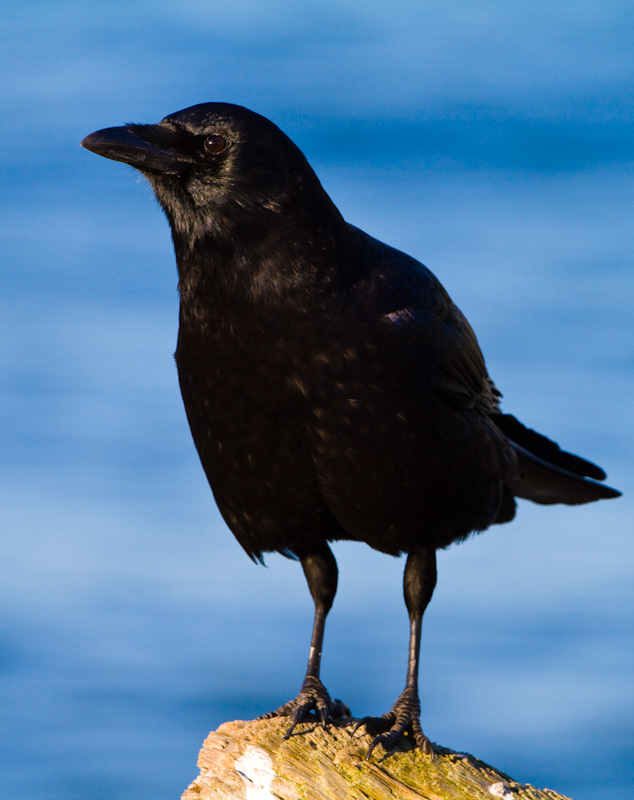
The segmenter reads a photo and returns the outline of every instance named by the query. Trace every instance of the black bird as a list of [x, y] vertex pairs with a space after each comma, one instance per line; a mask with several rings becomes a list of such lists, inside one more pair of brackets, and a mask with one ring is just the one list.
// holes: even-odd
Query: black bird
[[436, 550], [514, 517], [516, 496], [540, 503], [581, 504], [621, 494], [601, 483], [605, 472], [499, 411], [500, 394], [489, 377], [474, 332], [435, 276], [419, 262], [346, 223], [300, 151], [270, 120], [237, 105], [209, 102], [180, 111], [153, 125], [133, 124], [97, 131], [81, 144], [99, 155], [132, 165], [148, 179], [170, 223], [179, 275], [180, 321], [176, 359], [183, 400], [195, 445], [222, 516], [250, 558], [261, 561], [265, 552], [277, 552], [300, 560], [316, 607], [306, 676], [297, 698], [265, 716], [290, 715], [288, 735], [313, 710], [323, 724], [348, 710], [340, 701], [332, 701], [319, 677], [325, 620], [336, 593], [338, 569], [328, 541], [358, 540], [392, 556], [407, 553], [403, 591], [411, 625], [406, 687], [388, 714], [360, 721], [374, 737], [367, 757], [379, 742], [387, 751], [407, 732], [430, 755], [433, 748], [421, 729], [418, 678], [421, 620], [436, 583]]

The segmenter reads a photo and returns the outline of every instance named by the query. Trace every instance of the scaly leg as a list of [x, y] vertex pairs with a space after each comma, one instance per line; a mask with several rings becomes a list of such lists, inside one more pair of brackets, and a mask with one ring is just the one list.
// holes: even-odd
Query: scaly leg
[[338, 568], [334, 557], [327, 543], [297, 552], [304, 571], [315, 606], [315, 614], [306, 675], [299, 693], [297, 697], [274, 711], [263, 715], [261, 719], [283, 716], [291, 716], [291, 724], [284, 738], [289, 738], [298, 723], [304, 720], [310, 712], [314, 710], [321, 724], [326, 727], [327, 722], [339, 717], [349, 716], [350, 712], [346, 705], [339, 700], [332, 700], [320, 679], [320, 666], [326, 617], [332, 605], [337, 588]]
[[391, 749], [406, 731], [413, 736], [417, 746], [427, 754], [433, 755], [432, 745], [422, 731], [420, 720], [420, 704], [418, 688], [418, 681], [420, 646], [422, 619], [424, 612], [432, 596], [437, 577], [435, 549], [431, 548], [423, 548], [409, 554], [404, 573], [404, 596], [410, 620], [409, 657], [405, 689], [396, 701], [390, 712], [380, 717], [366, 717], [356, 724], [353, 732], [364, 725], [367, 732], [375, 736], [369, 747], [366, 760], [370, 758], [372, 751], [380, 743], [386, 751]]

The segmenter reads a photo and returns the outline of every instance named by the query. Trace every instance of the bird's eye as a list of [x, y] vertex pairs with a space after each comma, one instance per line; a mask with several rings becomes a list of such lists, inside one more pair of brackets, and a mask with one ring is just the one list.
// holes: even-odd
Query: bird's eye
[[228, 144], [224, 136], [217, 134], [212, 134], [205, 139], [204, 144], [204, 148], [208, 153], [217, 154], [222, 152], [227, 148]]

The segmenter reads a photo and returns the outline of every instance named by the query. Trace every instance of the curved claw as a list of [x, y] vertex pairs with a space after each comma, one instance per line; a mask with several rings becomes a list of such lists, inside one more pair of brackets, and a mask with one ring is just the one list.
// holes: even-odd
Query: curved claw
[[412, 722], [411, 727], [416, 745], [421, 751], [433, 759], [434, 755], [433, 747], [431, 741], [424, 735], [419, 719], [416, 719]]
[[383, 735], [378, 735], [380, 736], [375, 737], [371, 743], [368, 749], [365, 759], [366, 762], [370, 761], [371, 756], [374, 749], [378, 744], [383, 744]]
[[367, 716], [356, 722], [350, 734], [352, 736], [356, 733], [358, 729], [374, 718], [369, 716]]
[[373, 750], [378, 744], [382, 745], [385, 751], [388, 751], [394, 748], [408, 727], [407, 721], [401, 721], [400, 723], [396, 724], [386, 732], [381, 733], [374, 738], [369, 747], [365, 760], [369, 761]]
[[294, 729], [296, 725], [296, 722], [292, 722], [290, 727], [289, 727], [282, 740], [285, 741], [290, 738]]
[[357, 722], [352, 731], [353, 735], [361, 726], [365, 726], [367, 734], [376, 735], [390, 730], [396, 719], [394, 712], [388, 712], [388, 713], [380, 717], [367, 716]]
[[314, 712], [320, 724], [325, 728], [329, 722], [342, 717], [350, 716], [350, 711], [347, 705], [340, 700], [331, 700], [327, 691], [319, 679], [312, 676], [306, 676], [298, 697], [273, 711], [260, 716], [259, 719], [270, 719], [275, 717], [286, 716], [291, 717], [290, 725], [283, 739], [287, 740], [293, 733], [298, 723], [303, 722], [311, 712]]
[[326, 728], [329, 716], [328, 708], [325, 704], [321, 705], [318, 702], [316, 712], [318, 718], [323, 728]]
[[397, 700], [391, 711], [380, 717], [366, 717], [355, 723], [352, 733], [353, 735], [360, 727], [365, 726], [366, 732], [374, 736], [366, 755], [366, 761], [370, 760], [373, 751], [379, 743], [387, 752], [395, 747], [406, 732], [410, 734], [418, 748], [433, 758], [433, 748], [428, 738], [424, 735], [420, 722], [420, 706], [417, 692], [411, 688], [405, 690]]
[[283, 738], [283, 740], [289, 739], [298, 723], [304, 720], [305, 716], [310, 712], [311, 708], [304, 705], [297, 708], [292, 716], [291, 723], [288, 729]]

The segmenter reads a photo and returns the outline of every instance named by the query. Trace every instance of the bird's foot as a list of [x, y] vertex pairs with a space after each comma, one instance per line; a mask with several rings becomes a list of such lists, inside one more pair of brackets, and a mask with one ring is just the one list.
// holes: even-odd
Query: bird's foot
[[423, 752], [433, 757], [433, 748], [431, 742], [423, 733], [420, 721], [420, 703], [417, 689], [406, 688], [393, 705], [392, 710], [380, 717], [366, 717], [357, 722], [352, 731], [353, 735], [361, 726], [365, 726], [367, 733], [374, 736], [367, 753], [365, 761], [369, 760], [375, 747], [380, 744], [387, 751], [391, 750], [399, 741], [404, 734], [408, 733]]
[[304, 721], [312, 711], [325, 729], [328, 723], [340, 718], [349, 717], [350, 711], [346, 704], [339, 700], [332, 700], [324, 686], [319, 679], [312, 676], [306, 676], [300, 692], [296, 698], [273, 711], [260, 716], [259, 719], [269, 719], [274, 717], [287, 716], [291, 717], [291, 724], [284, 737], [285, 741], [291, 736], [298, 723]]

